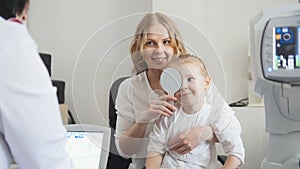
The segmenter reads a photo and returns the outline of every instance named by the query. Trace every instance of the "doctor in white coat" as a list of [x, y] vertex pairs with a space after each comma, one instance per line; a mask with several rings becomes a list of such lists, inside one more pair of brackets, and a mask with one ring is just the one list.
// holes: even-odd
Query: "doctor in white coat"
[[69, 169], [74, 168], [72, 161], [65, 149], [66, 139], [66, 131], [62, 123], [55, 89], [52, 85], [47, 71], [38, 54], [37, 47], [28, 32], [26, 27], [18, 22], [6, 21], [14, 14], [9, 14], [15, 6], [22, 1], [26, 1], [25, 13], [21, 13], [27, 15], [29, 0], [0, 0], [0, 94], [0, 169], [9, 169], [13, 158], [16, 162], [19, 169]]

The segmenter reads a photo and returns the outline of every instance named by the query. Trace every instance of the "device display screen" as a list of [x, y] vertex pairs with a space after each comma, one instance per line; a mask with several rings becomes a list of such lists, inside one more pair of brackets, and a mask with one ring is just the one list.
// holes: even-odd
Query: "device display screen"
[[300, 27], [275, 27], [274, 30], [274, 44], [273, 48], [274, 52], [273, 59], [273, 70], [287, 70], [300, 69], [299, 55], [300, 45], [299, 41], [300, 39]]
[[101, 147], [103, 139], [103, 133], [91, 132], [80, 132], [73, 131], [75, 132], [67, 132], [67, 140], [66, 149], [73, 161], [76, 168], [77, 169], [98, 169], [99, 164], [101, 155]]

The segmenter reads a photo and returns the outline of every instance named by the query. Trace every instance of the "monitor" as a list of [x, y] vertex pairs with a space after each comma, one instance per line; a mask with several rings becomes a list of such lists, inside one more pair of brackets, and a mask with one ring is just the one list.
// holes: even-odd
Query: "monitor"
[[75, 165], [76, 169], [105, 169], [107, 161], [109, 150], [110, 130], [108, 127], [104, 127], [89, 125], [66, 125], [67, 133], [67, 140], [66, 149], [73, 161]]
[[293, 16], [289, 17], [271, 18], [268, 22], [265, 28], [263, 35], [261, 49], [262, 52], [261, 55], [262, 68], [264, 76], [266, 79], [274, 81], [292, 83], [296, 82], [300, 82], [300, 64], [299, 60], [300, 40], [300, 20], [298, 16]]

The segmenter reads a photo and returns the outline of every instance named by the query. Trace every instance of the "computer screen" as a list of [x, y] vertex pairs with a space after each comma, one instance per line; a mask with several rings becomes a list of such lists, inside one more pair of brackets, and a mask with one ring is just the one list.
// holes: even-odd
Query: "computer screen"
[[296, 27], [294, 26], [292, 27], [274, 27], [274, 47], [273, 66], [273, 70], [284, 69], [289, 70], [298, 69], [300, 68], [299, 55], [299, 37], [300, 27]]
[[300, 62], [299, 58], [300, 50], [300, 23], [298, 17], [292, 16], [293, 17], [270, 18], [265, 27], [263, 32], [261, 42], [262, 42], [260, 52], [261, 58], [262, 71], [265, 78], [266, 79], [278, 82], [291, 83], [300, 83]]
[[102, 147], [101, 146], [103, 141], [104, 133], [98, 132], [73, 131], [68, 131], [67, 134], [67, 142], [66, 149], [69, 154], [71, 157], [75, 165], [76, 169], [98, 169], [99, 167], [100, 160]]

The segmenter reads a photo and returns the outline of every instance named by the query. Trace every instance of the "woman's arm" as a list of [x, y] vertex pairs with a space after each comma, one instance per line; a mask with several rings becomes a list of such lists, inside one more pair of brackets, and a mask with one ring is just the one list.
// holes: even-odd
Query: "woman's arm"
[[213, 131], [212, 127], [208, 126], [199, 126], [194, 128], [182, 134], [177, 138], [175, 142], [170, 148], [171, 149], [181, 154], [185, 154], [191, 151], [201, 143], [201, 142], [206, 141], [213, 142], [217, 142], [218, 140], [215, 135]]
[[122, 134], [119, 140], [119, 146], [123, 153], [124, 153], [129, 156], [131, 156], [141, 149], [141, 145], [142, 146], [144, 141], [146, 141], [146, 138], [144, 138], [144, 134], [146, 130], [148, 124], [146, 123], [134, 123], [129, 129]]
[[[153, 121], [161, 115], [165, 116], [169, 116], [173, 115], [173, 112], [176, 111], [176, 107], [172, 105], [167, 102], [169, 100], [176, 100], [176, 98], [171, 96], [164, 95], [151, 102], [148, 108], [139, 119], [134, 119], [130, 120], [124, 117], [118, 113], [116, 129], [117, 132], [116, 137], [116, 144], [119, 149], [120, 153], [126, 156], [131, 156], [140, 150], [142, 145], [147, 142], [148, 142], [148, 138], [144, 138], [144, 135], [149, 122]], [[123, 109], [127, 111], [129, 110], [133, 111], [132, 105], [127, 102], [125, 104], [124, 100], [129, 100], [126, 95], [124, 98], [118, 100], [123, 102], [121, 105], [132, 106], [128, 108]]]
[[136, 96], [132, 94], [132, 88], [134, 84], [132, 81], [134, 80], [133, 77], [127, 79], [120, 84], [116, 99], [116, 104], [115, 104], [117, 111], [116, 130], [115, 139], [116, 147], [121, 156], [129, 157], [136, 153], [140, 149], [141, 145], [147, 125], [146, 123], [136, 123], [136, 116], [134, 111], [134, 107], [133, 103]]
[[[204, 141], [213, 142], [219, 142], [219, 141], [214, 132], [212, 126], [208, 126], [204, 125], [206, 126], [198, 126], [186, 132], [181, 134], [176, 140], [177, 140], [170, 148], [178, 153], [183, 154], [185, 154], [191, 151], [196, 147], [202, 142]], [[216, 87], [213, 83], [210, 83], [210, 87], [209, 87], [207, 96], [207, 100], [210, 104], [213, 103], [214, 104], [223, 103], [219, 105], [225, 104], [222, 102], [224, 102], [221, 96]], [[177, 92], [175, 95], [177, 99], [176, 106], [180, 107], [181, 98], [180, 93], [181, 92]], [[222, 112], [223, 106], [218, 106], [219, 108], [214, 109], [220, 112], [218, 113]]]
[[159, 169], [162, 161], [163, 156], [157, 152], [149, 152], [147, 156], [146, 163], [146, 168], [149, 169]]
[[235, 169], [239, 167], [241, 163], [240, 159], [239, 159], [233, 155], [229, 155], [227, 158], [227, 159], [223, 167], [221, 168], [224, 169]]

